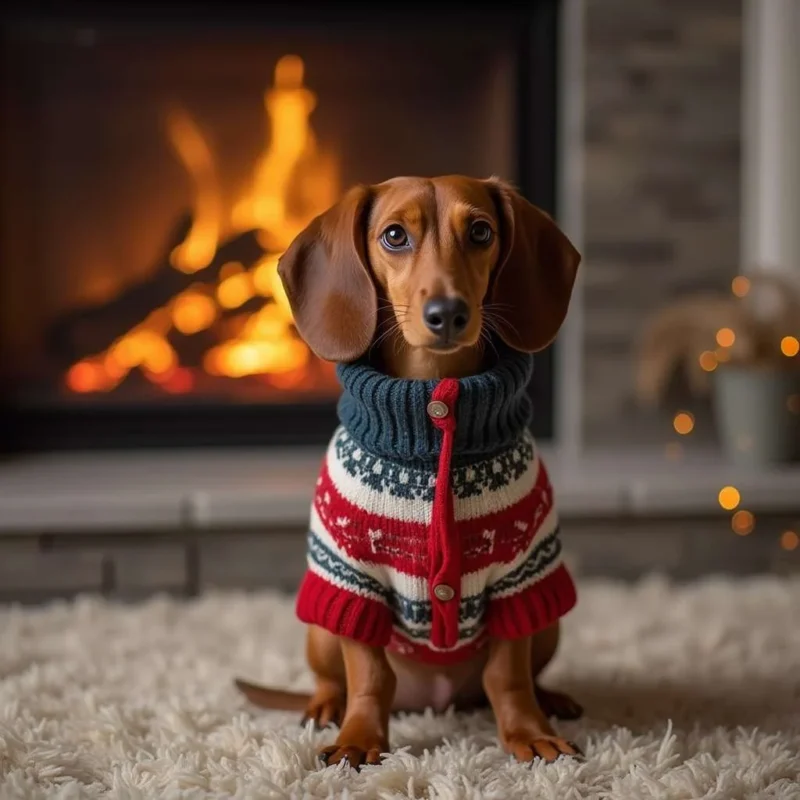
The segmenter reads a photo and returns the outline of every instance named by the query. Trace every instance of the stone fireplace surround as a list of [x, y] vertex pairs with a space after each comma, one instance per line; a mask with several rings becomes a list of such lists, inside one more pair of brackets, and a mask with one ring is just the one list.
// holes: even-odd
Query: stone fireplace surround
[[[138, 597], [158, 590], [189, 594], [213, 587], [295, 586], [303, 565], [305, 521], [321, 452], [319, 448], [290, 450], [203, 450], [33, 455], [0, 461], [0, 600], [37, 600], [95, 590], [120, 597]], [[800, 550], [782, 551], [777, 539], [783, 530], [800, 531], [800, 465], [753, 472], [727, 464], [713, 449], [687, 448], [681, 462], [666, 461], [662, 446], [593, 446], [584, 439], [585, 287], [579, 285], [573, 310], [560, 339], [555, 442], [544, 451], [563, 515], [567, 555], [580, 572], [631, 577], [656, 569], [684, 578], [721, 570], [733, 573], [800, 569]], [[564, 13], [563, 82], [561, 130], [562, 152], [560, 220], [579, 247], [585, 238], [584, 170], [585, 141], [584, 50], [574, 45], [583, 40], [586, 17], [596, 0], [566, 0]], [[789, 155], [792, 133], [771, 125], [745, 131], [743, 180], [746, 184], [742, 239], [750, 261], [786, 259], [797, 242], [782, 240], [779, 254], [767, 228], [774, 225], [774, 186], [753, 176], [797, 167], [797, 154]], [[760, 44], [770, 29], [788, 23], [792, 0], [776, 0], [767, 12], [758, 0], [745, 4], [745, 103], [769, 102], [775, 93], [755, 91], [759, 82], [772, 87], [776, 75], [786, 76], [791, 65]], [[720, 487], [730, 484], [740, 489], [742, 505], [756, 515], [756, 529], [749, 537], [736, 537], [716, 499]], [[784, 114], [785, 126], [797, 125], [796, 115]]]

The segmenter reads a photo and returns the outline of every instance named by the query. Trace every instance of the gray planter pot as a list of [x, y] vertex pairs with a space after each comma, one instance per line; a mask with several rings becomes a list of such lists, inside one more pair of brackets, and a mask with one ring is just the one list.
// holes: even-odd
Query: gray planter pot
[[800, 393], [800, 370], [735, 366], [729, 364], [720, 366], [714, 373], [714, 406], [716, 423], [721, 445], [728, 458], [737, 463], [759, 466], [792, 461], [800, 459], [800, 416], [790, 398]]

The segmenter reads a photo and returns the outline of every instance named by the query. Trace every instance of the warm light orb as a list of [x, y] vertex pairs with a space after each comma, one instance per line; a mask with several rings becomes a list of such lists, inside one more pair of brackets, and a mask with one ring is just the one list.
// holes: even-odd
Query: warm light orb
[[712, 372], [717, 368], [718, 362], [714, 353], [710, 351], [705, 351], [699, 355], [698, 361], [702, 369], [707, 372]]
[[731, 287], [733, 294], [740, 298], [745, 297], [749, 292], [751, 284], [749, 279], [744, 276], [737, 276], [732, 281]]
[[739, 504], [741, 498], [738, 490], [732, 486], [725, 486], [720, 491], [718, 495], [718, 502], [722, 508], [729, 511], [735, 509]]
[[688, 412], [678, 412], [673, 419], [673, 426], [676, 432], [682, 435], [688, 435], [694, 428], [694, 418], [692, 414]]
[[782, 354], [788, 357], [792, 357], [797, 356], [800, 351], [800, 342], [795, 336], [786, 336], [781, 339], [780, 347]]
[[796, 549], [800, 546], [800, 537], [794, 530], [788, 530], [783, 532], [780, 538], [780, 544], [783, 549], [788, 551], [792, 551]]
[[736, 511], [731, 520], [731, 525], [732, 529], [737, 535], [744, 536], [749, 534], [753, 531], [755, 522], [753, 514], [744, 509]]
[[732, 329], [725, 327], [717, 331], [716, 338], [717, 344], [721, 347], [731, 347], [735, 341], [735, 334]]

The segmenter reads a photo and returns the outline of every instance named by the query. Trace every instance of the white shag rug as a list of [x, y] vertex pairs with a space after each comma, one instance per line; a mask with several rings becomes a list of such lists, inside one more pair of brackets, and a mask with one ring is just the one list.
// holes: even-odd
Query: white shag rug
[[552, 765], [516, 763], [500, 750], [489, 713], [407, 716], [393, 721], [393, 754], [381, 765], [356, 773], [343, 766], [323, 769], [314, 756], [317, 748], [332, 741], [336, 732], [301, 729], [295, 714], [258, 711], [248, 706], [230, 683], [235, 675], [290, 688], [311, 688], [303, 659], [303, 629], [294, 619], [291, 600], [268, 594], [214, 594], [186, 604], [161, 598], [130, 608], [90, 598], [35, 610], [0, 609], [0, 798], [441, 798], [546, 799], [667, 798], [800, 798], [800, 580], [769, 578], [736, 582], [718, 579], [679, 588], [654, 577], [632, 587], [609, 583], [583, 583], [578, 608], [567, 617], [562, 649], [548, 673], [549, 685], [573, 692], [588, 710], [585, 719], [559, 726], [587, 752], [586, 763], [563, 760]]

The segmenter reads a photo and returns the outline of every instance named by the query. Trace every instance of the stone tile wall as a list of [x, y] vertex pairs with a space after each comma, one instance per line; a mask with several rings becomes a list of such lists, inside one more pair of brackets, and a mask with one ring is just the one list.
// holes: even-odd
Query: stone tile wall
[[738, 269], [739, 233], [740, 75], [742, 8], [739, 0], [586, 0], [585, 121], [585, 402], [584, 433], [590, 445], [629, 441], [662, 441], [669, 432], [669, 417], [655, 419], [637, 413], [632, 400], [633, 352], [646, 315], [680, 294], [701, 289], [726, 289]]
[[[156, 533], [5, 535], [0, 535], [0, 603], [35, 603], [89, 593], [125, 600], [139, 600], [160, 592], [189, 597], [208, 590], [245, 590], [267, 588], [295, 592], [305, 567], [305, 533], [299, 529]], [[788, 552], [780, 547], [780, 534], [788, 529], [800, 530], [798, 517], [759, 514], [756, 531], [744, 538], [733, 534], [725, 514], [711, 516], [662, 518], [610, 517], [606, 519], [564, 519], [563, 536], [566, 559], [578, 575], [631, 580], [656, 571], [682, 580], [713, 574], [800, 573], [800, 550]]]

